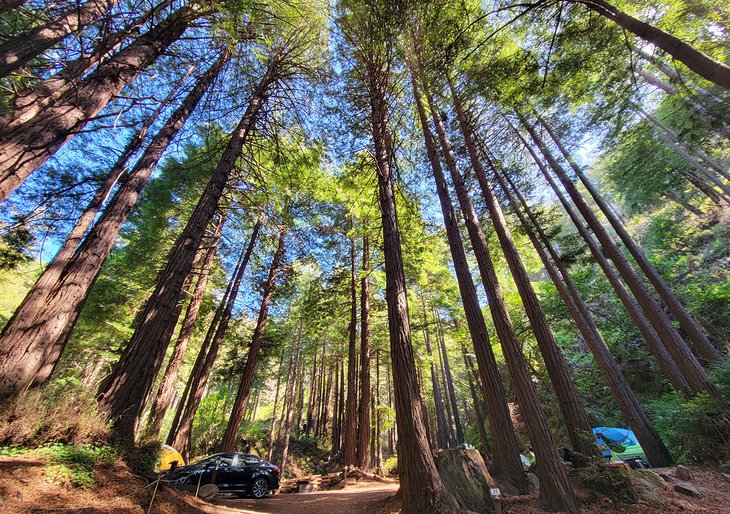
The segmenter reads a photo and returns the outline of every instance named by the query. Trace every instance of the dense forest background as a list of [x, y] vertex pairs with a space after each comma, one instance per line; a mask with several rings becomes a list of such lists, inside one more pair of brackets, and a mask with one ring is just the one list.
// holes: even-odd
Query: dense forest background
[[[393, 299], [402, 292], [417, 389], [428, 445], [443, 448], [468, 443], [490, 455], [505, 444], [494, 429], [503, 403], [520, 452], [538, 438], [524, 387], [533, 389], [555, 445], [593, 452], [579, 434], [587, 426], [629, 426], [626, 412], [640, 412], [664, 462], [730, 463], [730, 365], [725, 357], [730, 331], [730, 124], [728, 74], [730, 6], [714, 0], [504, 2], [270, 1], [0, 1], [0, 125], [3, 132], [0, 219], [0, 356], [6, 414], [0, 421], [0, 445], [132, 441], [139, 445], [168, 441], [190, 459], [222, 449], [250, 450], [281, 464], [286, 475], [305, 474], [345, 465], [394, 471], [402, 433], [397, 386], [406, 370], [394, 361]], [[679, 40], [721, 69], [715, 74], [697, 74], [699, 57], [670, 54], [654, 36], [624, 21], [627, 15]], [[383, 201], [390, 190], [405, 289], [394, 286], [393, 238]], [[573, 397], [583, 406], [573, 412], [563, 408]], [[523, 365], [532, 387], [516, 378]], [[492, 353], [495, 373], [487, 374]]]

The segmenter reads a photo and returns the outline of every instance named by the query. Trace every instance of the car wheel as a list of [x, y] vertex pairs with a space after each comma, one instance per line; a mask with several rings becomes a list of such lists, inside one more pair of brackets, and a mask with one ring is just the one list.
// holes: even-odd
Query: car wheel
[[260, 498], [264, 497], [268, 493], [269, 489], [268, 481], [264, 478], [259, 478], [255, 479], [251, 487], [251, 493], [254, 498]]

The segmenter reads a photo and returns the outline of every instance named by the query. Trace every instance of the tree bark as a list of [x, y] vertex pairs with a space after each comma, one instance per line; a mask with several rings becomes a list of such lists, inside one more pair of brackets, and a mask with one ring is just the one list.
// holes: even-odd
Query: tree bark
[[67, 36], [79, 30], [117, 5], [120, 0], [87, 0], [83, 5], [70, 7], [57, 18], [3, 42], [0, 46], [0, 79], [26, 64], [32, 59], [37, 57]]
[[[506, 174], [504, 179], [510, 184], [509, 189], [498, 173], [497, 179], [543, 263], [549, 275], [576, 324], [584, 340], [589, 347], [601, 372], [610, 387], [625, 420], [636, 435], [652, 467], [663, 467], [672, 465], [672, 459], [667, 449], [631, 388], [595, 324], [588, 308], [559, 256], [552, 246], [541, 226], [522, 196]], [[517, 196], [520, 207], [512, 196]]]
[[168, 324], [172, 298], [178, 295], [182, 281], [181, 276], [190, 266], [195, 248], [199, 243], [205, 227], [218, 207], [219, 202], [242, 148], [254, 126], [257, 116], [271, 89], [277, 83], [281, 52], [281, 48], [273, 50], [265, 74], [256, 88], [244, 115], [231, 135], [222, 156], [185, 228], [182, 232], [169, 256], [169, 263], [159, 276], [156, 289], [148, 301], [142, 319], [125, 351], [112, 372], [111, 377], [99, 393], [101, 407], [109, 413], [114, 422], [114, 431], [118, 437], [132, 440], [133, 420], [139, 413], [140, 404], [151, 384], [151, 379], [158, 371], [168, 343], [162, 337]]
[[375, 435], [373, 443], [374, 447], [374, 466], [376, 470], [381, 471], [383, 454], [382, 449], [382, 418], [380, 406], [380, 348], [377, 348], [375, 352], [376, 358], [376, 380], [374, 392], [375, 418]]
[[338, 355], [335, 360], [334, 381], [334, 402], [332, 426], [332, 443], [331, 456], [334, 457], [339, 454], [340, 450], [341, 436], [341, 426], [339, 422], [339, 413], [342, 409], [340, 381], [340, 358]]
[[355, 246], [354, 239], [350, 238], [350, 322], [348, 330], [349, 339], [348, 350], [347, 389], [347, 396], [345, 406], [345, 417], [343, 429], [343, 444], [342, 459], [344, 467], [350, 467], [356, 465], [357, 455], [357, 389], [356, 385], [357, 375], [357, 349], [356, 345], [357, 335], [357, 300], [355, 254]]
[[14, 130], [60, 98], [71, 89], [77, 86], [90, 71], [104, 60], [123, 43], [139, 37], [138, 30], [170, 4], [172, 0], [162, 0], [159, 4], [135, 19], [118, 31], [103, 35], [90, 53], [85, 53], [76, 59], [65, 64], [63, 68], [55, 74], [34, 84], [30, 88], [18, 92], [12, 100], [12, 105], [7, 111], [0, 114], [0, 132], [9, 134]]
[[730, 67], [712, 58], [676, 37], [656, 27], [630, 16], [604, 0], [571, 0], [572, 3], [580, 3], [601, 15], [613, 21], [621, 27], [677, 59], [693, 71], [707, 80], [730, 90]]
[[77, 86], [58, 99], [55, 103], [33, 117], [31, 121], [5, 135], [0, 147], [0, 202], [5, 200], [15, 188], [86, 125], [89, 121], [144, 70], [150, 65], [173, 43], [179, 38], [199, 15], [190, 7], [183, 7], [141, 36], [111, 59], [99, 66]]
[[194, 418], [207, 385], [208, 379], [217, 358], [218, 352], [226, 334], [243, 277], [257, 240], [264, 216], [260, 215], [254, 226], [247, 246], [240, 256], [225, 295], [219, 307], [220, 315], [215, 316], [201, 349], [207, 348], [198, 373], [194, 367], [195, 374], [191, 376], [190, 391], [188, 400], [176, 431], [173, 447], [180, 449], [186, 449], [189, 445]]
[[199, 314], [213, 261], [220, 238], [223, 224], [222, 219], [216, 228], [205, 255], [193, 293], [187, 307], [183, 322], [167, 366], [164, 372], [158, 390], [151, 408], [146, 431], [149, 436], [156, 438], [160, 431], [164, 417], [172, 399], [180, 368], [182, 364], [188, 344], [192, 336]]
[[430, 362], [430, 371], [433, 395], [434, 399], [436, 428], [435, 435], [436, 448], [440, 448], [444, 449], [449, 447], [447, 423], [445, 415], [445, 407], [438, 378], [430, 341], [428, 314], [423, 297], [421, 297], [422, 308], [424, 313], [424, 323], [423, 327], [425, 348]]
[[280, 465], [282, 472], [282, 477], [285, 470], [291, 433], [292, 417], [294, 409], [291, 407], [294, 402], [295, 386], [299, 364], [302, 336], [303, 321], [300, 319], [296, 337], [296, 341], [292, 353], [292, 357], [285, 395], [285, 399], [281, 425], [277, 445], [277, 452], [280, 457]]
[[[454, 209], [438, 155], [434, 138], [430, 131], [426, 113], [414, 80], [414, 95], [424, 137], [426, 148], [437, 189], [463, 306], [477, 359], [481, 379], [482, 391], [486, 401], [487, 413], [495, 442], [495, 450], [491, 470], [494, 475], [524, 493], [528, 487], [519, 457], [519, 449], [509, 413], [505, 394], [474, 284], [470, 272]], [[444, 129], [433, 110], [433, 117], [446, 161], [455, 183], [462, 210], [473, 210], [462, 184], [458, 182], [460, 178], [451, 146]]]
[[378, 180], [378, 196], [381, 211], [386, 281], [386, 297], [395, 401], [396, 419], [398, 427], [398, 467], [400, 479], [400, 490], [404, 514], [456, 513], [464, 511], [441, 479], [429, 448], [424, 420], [411, 339], [405, 276], [396, 206], [393, 170], [394, 153], [389, 135], [386, 93], [390, 79], [383, 63], [371, 56], [372, 60], [367, 60], [365, 68], [370, 109], [370, 121], [375, 149], [375, 161]]
[[698, 354], [708, 362], [714, 364], [722, 361], [722, 355], [706, 336], [701, 327], [689, 314], [679, 299], [626, 230], [622, 222], [614, 213], [603, 197], [585, 174], [562, 144], [559, 138], [545, 120], [540, 117], [539, 122], [544, 127], [600, 209], [625, 246], [675, 318], [693, 343]]
[[[8, 323], [0, 336], [0, 343], [3, 349], [0, 353], [0, 394], [15, 394], [34, 381], [42, 368], [52, 369], [58, 361], [104, 261], [111, 249], [118, 233], [163, 153], [182, 127], [230, 56], [226, 51], [219, 59], [197, 82], [195, 86], [149, 145], [84, 241], [78, 247], [60, 272], [54, 268], [50, 273], [58, 277], [52, 285], [46, 278], [41, 287], [49, 292], [43, 299], [42, 309], [33, 304], [21, 307], [21, 311], [29, 310], [14, 317], [13, 323]], [[176, 297], [170, 299], [172, 311], [179, 296], [179, 288]], [[64, 253], [71, 253], [72, 242]], [[197, 249], [196, 245], [192, 250], [191, 261]]]
[[[578, 512], [578, 506], [562, 462], [558, 454], [539, 399], [529, 374], [528, 366], [507, 310], [506, 304], [487, 246], [485, 237], [466, 189], [463, 178], [456, 170], [455, 166], [449, 165], [456, 191], [480, 270], [489, 305], [518, 401], [524, 413], [526, 422], [535, 453], [542, 463], [538, 471], [540, 478], [540, 502], [543, 507], [550, 510], [563, 510], [569, 512]], [[451, 161], [455, 163], [449, 140], [444, 136], [439, 135], [444, 147], [447, 164]], [[495, 443], [494, 448], [495, 454], [502, 449]], [[434, 111], [434, 122], [438, 130], [439, 124]], [[479, 349], [475, 347], [478, 363], [480, 358]]]
[[371, 360], [370, 349], [370, 285], [369, 281], [370, 267], [370, 258], [369, 235], [364, 235], [363, 240], [363, 250], [361, 266], [362, 274], [361, 281], [361, 314], [360, 319], [361, 323], [360, 374], [360, 388], [357, 455], [356, 466], [361, 469], [370, 469], [371, 407], [371, 395], [370, 364]]
[[[555, 390], [573, 449], [587, 455], [598, 454], [591, 426], [571, 377], [571, 373], [557, 343], [531, 283], [530, 278], [522, 262], [499, 204], [494, 194], [477, 151], [473, 133], [459, 100], [454, 90], [454, 103], [468, 152], [498, 238], [523, 303], [525, 310], [545, 363], [546, 369]], [[490, 166], [494, 169], [494, 165], [490, 162]]]
[[484, 424], [485, 415], [482, 410], [479, 396], [477, 392], [477, 388], [474, 383], [474, 379], [478, 380], [478, 376], [468, 356], [467, 357], [466, 347], [463, 347], [463, 356], [467, 371], [469, 387], [474, 407], [475, 419], [479, 433], [481, 446], [481, 451], [485, 454], [493, 454], [491, 446], [488, 439]]
[[248, 399], [255, 374], [261, 347], [264, 338], [269, 308], [276, 284], [276, 279], [284, 252], [287, 229], [282, 227], [279, 235], [277, 247], [270, 267], [269, 274], [265, 283], [262, 300], [257, 321], [231, 415], [220, 446], [220, 452], [233, 452], [236, 446], [238, 432], [240, 428], [244, 410]]
[[600, 223], [576, 187], [547, 148], [533, 127], [522, 118], [525, 127], [555, 173], [575, 205], [598, 240], [607, 256], [611, 259], [647, 317], [653, 325], [662, 341], [681, 371], [690, 388], [695, 392], [706, 392], [724, 409], [727, 403], [715, 386], [710, 381], [701, 365], [659, 305], [606, 230]]
[[516, 129], [512, 126], [523, 145], [528, 151], [541, 172], [555, 193], [572, 222], [587, 245], [592, 255], [601, 268], [615, 292], [639, 330], [650, 351], [654, 356], [665, 375], [676, 389], [688, 395], [690, 393], [690, 389], [682, 373], [649, 320], [625, 288], [601, 250], [580, 218], [548, 172], [546, 168], [533, 149]]
[[[464, 444], [464, 435], [458, 408], [451, 369], [446, 348], [443, 327], [440, 331], [440, 343], [447, 388], [449, 399], [454, 420], [456, 444]], [[437, 311], [437, 319], [439, 324], [442, 328], [442, 324]], [[472, 280], [472, 289], [477, 292]]]
[[451, 405], [448, 396], [448, 388], [444, 366], [443, 355], [441, 351], [441, 342], [443, 335], [441, 324], [437, 309], [433, 308], [432, 314], [435, 321], [436, 333], [436, 353], [438, 360], [439, 382], [444, 398], [443, 402], [446, 432], [447, 441], [448, 441], [446, 448], [453, 448], [457, 445], [454, 431], [454, 419]]
[[285, 352], [282, 344], [282, 348], [280, 354], [278, 369], [273, 406], [271, 422], [269, 433], [269, 438], [267, 454], [267, 460], [271, 461], [273, 457], [275, 431], [277, 415], [276, 416], [279, 400], [281, 381], [283, 370], [284, 356]]

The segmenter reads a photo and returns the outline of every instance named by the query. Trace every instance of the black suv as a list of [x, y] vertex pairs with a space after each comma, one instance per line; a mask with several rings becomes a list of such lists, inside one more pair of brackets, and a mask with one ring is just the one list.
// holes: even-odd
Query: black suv
[[166, 481], [174, 481], [176, 488], [193, 492], [204, 485], [214, 484], [220, 492], [235, 493], [242, 495], [249, 494], [256, 498], [263, 498], [268, 492], [279, 488], [279, 478], [280, 468], [266, 461], [255, 455], [240, 453], [222, 453], [213, 455], [193, 464], [169, 470], [161, 477]]

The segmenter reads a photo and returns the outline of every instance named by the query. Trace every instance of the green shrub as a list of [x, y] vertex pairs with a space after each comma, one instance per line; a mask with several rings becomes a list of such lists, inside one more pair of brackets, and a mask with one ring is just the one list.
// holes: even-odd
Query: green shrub
[[677, 393], [669, 393], [650, 403], [649, 408], [656, 428], [675, 459], [678, 463], [714, 463], [719, 464], [730, 460], [730, 420], [707, 395], [698, 395], [688, 400]]
[[384, 475], [388, 476], [389, 475], [397, 475], [398, 472], [397, 467], [397, 455], [392, 457], [386, 458], [383, 462], [382, 470]]

